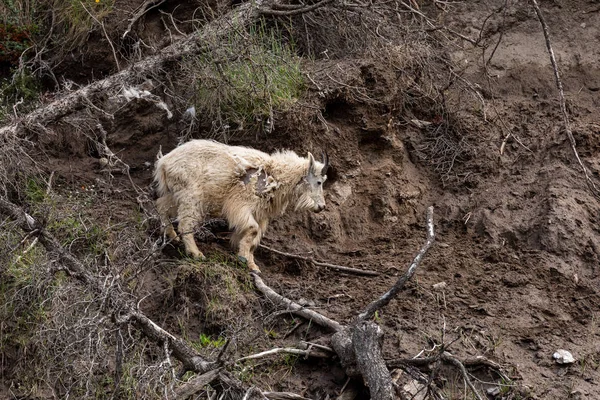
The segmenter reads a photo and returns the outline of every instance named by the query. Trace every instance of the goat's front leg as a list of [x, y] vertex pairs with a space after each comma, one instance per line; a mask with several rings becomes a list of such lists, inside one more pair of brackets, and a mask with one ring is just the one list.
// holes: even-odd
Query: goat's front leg
[[260, 273], [261, 272], [259, 268], [255, 262], [253, 253], [257, 246], [260, 240], [260, 232], [258, 224], [254, 223], [243, 231], [240, 235], [238, 255], [246, 260], [249, 268], [252, 272]]

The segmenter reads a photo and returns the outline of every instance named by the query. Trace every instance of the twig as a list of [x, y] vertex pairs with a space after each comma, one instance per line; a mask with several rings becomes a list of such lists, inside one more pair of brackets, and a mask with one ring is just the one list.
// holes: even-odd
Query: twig
[[430, 206], [427, 210], [427, 240], [419, 252], [415, 257], [405, 274], [401, 276], [390, 290], [389, 290], [378, 299], [369, 304], [365, 310], [357, 318], [357, 322], [363, 321], [372, 318], [376, 311], [380, 309], [389, 303], [403, 288], [405, 284], [414, 274], [417, 268], [420, 264], [423, 258], [433, 243], [435, 239], [433, 216], [433, 206]]
[[12, 108], [13, 108], [13, 111], [15, 119], [18, 119], [17, 107], [22, 104], [23, 104], [24, 100], [21, 96], [20, 100], [15, 103]]
[[159, 6], [167, 0], [161, 0], [156, 4], [152, 4], [157, 2], [157, 0], [147, 0], [138, 8], [138, 12], [131, 18], [128, 26], [122, 37], [124, 39], [131, 30], [133, 26], [145, 13], [151, 9]]
[[117, 69], [118, 72], [122, 71], [121, 70], [117, 56], [117, 54], [113, 44], [108, 35], [104, 25], [103, 22], [100, 21], [86, 8], [84, 4], [80, 1], [81, 5], [94, 21], [100, 25], [113, 53], [113, 57], [114, 57]]
[[441, 353], [441, 359], [455, 366], [460, 370], [464, 380], [478, 400], [483, 400], [483, 398], [473, 384], [469, 376], [468, 372], [462, 362], [447, 352]]
[[536, 0], [531, 0], [537, 16], [541, 24], [543, 31], [546, 45], [550, 58], [554, 73], [557, 88], [559, 92], [560, 106], [561, 111], [565, 128], [571, 147], [576, 159], [580, 166], [585, 176], [586, 182], [589, 188], [595, 197], [600, 198], [600, 192], [599, 190], [591, 178], [587, 169], [583, 163], [576, 148], [576, 144], [570, 125], [569, 117], [567, 112], [563, 86], [560, 77], [557, 63], [550, 39], [549, 30]]
[[287, 309], [296, 314], [313, 321], [318, 324], [334, 331], [340, 331], [343, 327], [341, 324], [314, 311], [306, 308], [282, 296], [266, 285], [262, 279], [257, 274], [253, 273], [252, 274], [256, 288], [262, 293], [271, 301], [277, 304], [288, 307]]
[[330, 356], [322, 352], [316, 352], [309, 347], [308, 349], [286, 348], [276, 348], [265, 351], [251, 355], [240, 358], [235, 361], [237, 363], [243, 361], [261, 358], [276, 354], [284, 353], [297, 355], [302, 356], [306, 358], [310, 357], [325, 358], [329, 358]]
[[34, 239], [28, 247], [14, 260], [13, 265], [17, 264], [22, 258], [24, 256], [37, 244], [38, 240], [38, 239], [36, 236]]
[[271, 400], [310, 400], [310, 399], [294, 393], [286, 392], [263, 392], [264, 396]]
[[55, 174], [55, 171], [52, 171], [49, 177], [47, 184], [46, 196], [48, 196], [50, 193], [52, 189], [52, 184], [53, 178]]
[[271, 8], [270, 9], [264, 8], [258, 8], [260, 14], [270, 16], [289, 16], [301, 14], [309, 12], [324, 6], [336, 0], [321, 0], [313, 5], [289, 10], [275, 10]]
[[400, 367], [404, 369], [408, 366], [419, 367], [425, 367], [440, 361], [453, 365], [458, 368], [465, 379], [465, 381], [478, 398], [482, 399], [470, 381], [466, 367], [470, 367], [485, 366], [491, 369], [503, 379], [510, 382], [510, 378], [502, 371], [502, 366], [484, 357], [479, 356], [471, 359], [460, 360], [446, 351], [443, 351], [436, 355], [422, 358], [399, 359], [387, 360], [386, 363], [388, 367], [393, 368]]
[[379, 276], [380, 273], [370, 270], [365, 270], [342, 266], [323, 262], [315, 260], [313, 258], [284, 252], [262, 244], [260, 244], [259, 247], [269, 251], [286, 257], [298, 259], [313, 263], [315, 265], [335, 269], [339, 271], [351, 273], [359, 275], [372, 276]]

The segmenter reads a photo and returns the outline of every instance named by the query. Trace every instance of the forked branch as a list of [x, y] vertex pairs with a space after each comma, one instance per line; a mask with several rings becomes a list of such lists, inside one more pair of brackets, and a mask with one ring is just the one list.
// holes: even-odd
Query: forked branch
[[363, 312], [357, 317], [357, 322], [370, 319], [374, 316], [376, 311], [387, 305], [403, 288], [407, 281], [411, 279], [419, 265], [433, 243], [435, 239], [433, 216], [433, 206], [430, 206], [427, 210], [427, 238], [425, 243], [420, 250], [407, 270], [388, 291], [378, 299], [369, 304]]

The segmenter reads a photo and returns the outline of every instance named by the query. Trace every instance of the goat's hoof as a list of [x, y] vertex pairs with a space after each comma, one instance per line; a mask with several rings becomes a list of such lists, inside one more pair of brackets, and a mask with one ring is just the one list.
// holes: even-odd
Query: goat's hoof
[[261, 273], [261, 271], [256, 264], [253, 264], [248, 266], [250, 270], [251, 273], [256, 273], [254, 274], [260, 275]]
[[201, 261], [205, 261], [206, 259], [206, 258], [203, 253], [199, 252], [189, 252], [188, 255], [191, 258], [195, 260]]

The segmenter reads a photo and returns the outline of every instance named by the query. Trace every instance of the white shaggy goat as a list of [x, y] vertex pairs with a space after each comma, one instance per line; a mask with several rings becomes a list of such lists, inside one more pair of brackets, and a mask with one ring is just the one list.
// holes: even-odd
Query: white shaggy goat
[[178, 229], [187, 253], [196, 258], [204, 257], [196, 245], [193, 234], [196, 224], [207, 216], [224, 217], [235, 230], [231, 242], [238, 250], [238, 255], [246, 259], [248, 267], [253, 271], [260, 272], [254, 260], [253, 253], [266, 229], [270, 219], [283, 213], [290, 204], [296, 210], [311, 210], [319, 213], [325, 206], [323, 187], [328, 167], [328, 156], [324, 157], [323, 163], [316, 161], [310, 152], [306, 159], [291, 151], [276, 152], [270, 155], [247, 147], [231, 146], [208, 140], [193, 140], [178, 147], [157, 161], [154, 176], [158, 186], [158, 199], [156, 203], [167, 236], [171, 239], [178, 239], [169, 218], [177, 216], [179, 220]]

